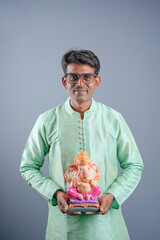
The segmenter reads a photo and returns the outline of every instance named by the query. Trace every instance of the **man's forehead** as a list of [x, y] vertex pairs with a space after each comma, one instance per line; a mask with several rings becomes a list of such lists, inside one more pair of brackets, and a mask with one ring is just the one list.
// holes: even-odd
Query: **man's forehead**
[[78, 74], [85, 73], [94, 73], [94, 68], [87, 64], [86, 64], [71, 63], [67, 65], [67, 73], [80, 73]]

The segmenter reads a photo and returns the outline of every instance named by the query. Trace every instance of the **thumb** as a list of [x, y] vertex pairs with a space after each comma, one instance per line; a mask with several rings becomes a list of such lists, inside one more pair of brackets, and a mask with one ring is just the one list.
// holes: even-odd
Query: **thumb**
[[66, 194], [65, 193], [65, 197], [64, 197], [67, 202], [69, 200], [69, 196]]
[[103, 196], [105, 195], [101, 196], [100, 201], [100, 211], [104, 211], [107, 205], [107, 201], [105, 197]]
[[100, 204], [100, 211], [103, 212], [105, 210], [106, 206], [105, 200], [104, 202], [103, 200]]
[[60, 201], [62, 206], [62, 207], [64, 210], [65, 211], [69, 210], [68, 209], [68, 208], [67, 199], [68, 201], [67, 195], [63, 198], [62, 197]]

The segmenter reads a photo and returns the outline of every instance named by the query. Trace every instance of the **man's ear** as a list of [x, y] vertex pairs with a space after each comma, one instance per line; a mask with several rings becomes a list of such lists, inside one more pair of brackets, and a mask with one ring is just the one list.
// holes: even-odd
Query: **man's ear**
[[97, 76], [95, 79], [95, 88], [99, 88], [98, 87], [101, 81], [101, 77]]
[[62, 77], [62, 83], [65, 89], [66, 88], [67, 90], [67, 85], [66, 78], [64, 77]]

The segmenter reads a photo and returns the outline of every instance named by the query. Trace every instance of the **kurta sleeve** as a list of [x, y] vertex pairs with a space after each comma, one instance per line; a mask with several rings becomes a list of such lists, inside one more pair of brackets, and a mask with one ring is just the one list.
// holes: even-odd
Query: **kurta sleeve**
[[115, 181], [107, 191], [106, 193], [111, 193], [115, 198], [113, 202], [112, 203], [112, 207], [115, 208], [119, 208], [119, 207], [130, 195], [134, 190], [138, 184], [140, 180], [142, 171], [143, 169], [143, 164], [142, 159], [134, 139], [130, 130], [126, 123], [121, 114], [120, 113], [119, 120], [119, 133], [117, 139], [117, 157], [119, 161], [121, 168], [123, 169], [121, 173], [117, 178]]
[[61, 188], [52, 179], [48, 179], [40, 170], [44, 162], [45, 155], [47, 154], [49, 150], [49, 146], [47, 140], [46, 134], [46, 130], [42, 116], [43, 115], [40, 115], [33, 128], [31, 132], [27, 142], [24, 150], [23, 153], [20, 166], [20, 171], [22, 176], [28, 183], [31, 186], [37, 191], [46, 199], [54, 205], [57, 203], [53, 197], [54, 193]]

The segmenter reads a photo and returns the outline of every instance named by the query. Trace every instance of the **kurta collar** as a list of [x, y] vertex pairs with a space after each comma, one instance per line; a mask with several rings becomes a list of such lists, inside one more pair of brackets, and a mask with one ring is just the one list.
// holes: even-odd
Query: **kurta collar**
[[[71, 115], [75, 115], [80, 116], [80, 114], [78, 112], [74, 111], [70, 104], [70, 96], [65, 103], [65, 108], [68, 114]], [[86, 111], [84, 112], [84, 116], [86, 116], [93, 112], [94, 111], [96, 107], [96, 103], [94, 99], [92, 97], [92, 102], [90, 108]]]

